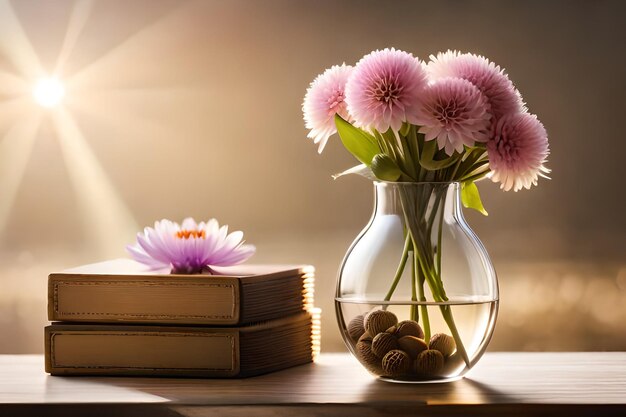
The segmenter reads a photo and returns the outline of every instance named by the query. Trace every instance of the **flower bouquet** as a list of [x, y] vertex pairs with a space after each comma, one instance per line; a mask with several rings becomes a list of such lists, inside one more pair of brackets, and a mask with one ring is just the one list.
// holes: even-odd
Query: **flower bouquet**
[[[482, 56], [452, 51], [430, 56], [429, 62], [423, 62], [409, 53], [393, 49], [372, 51], [353, 67], [345, 64], [331, 67], [315, 79], [307, 90], [303, 105], [304, 120], [310, 135], [321, 154], [331, 134], [338, 133], [343, 145], [361, 164], [338, 175], [359, 174], [375, 181], [376, 208], [370, 223], [353, 244], [342, 264], [336, 298], [340, 325], [349, 348], [372, 373], [394, 379], [430, 380], [455, 378], [463, 374], [476, 362], [486, 347], [493, 329], [498, 298], [495, 273], [484, 248], [463, 219], [459, 204], [486, 214], [475, 182], [486, 177], [499, 184], [504, 191], [527, 189], [550, 171], [544, 166], [549, 150], [546, 130], [536, 116], [529, 113], [519, 92], [502, 69]], [[489, 313], [472, 313], [459, 306], [484, 302], [490, 305]], [[452, 309], [457, 305], [464, 323], [473, 315], [487, 318], [478, 323], [458, 325]], [[439, 318], [434, 319], [429, 307], [440, 311]], [[398, 321], [397, 314], [407, 314], [406, 320]], [[435, 325], [443, 331], [435, 334]]]

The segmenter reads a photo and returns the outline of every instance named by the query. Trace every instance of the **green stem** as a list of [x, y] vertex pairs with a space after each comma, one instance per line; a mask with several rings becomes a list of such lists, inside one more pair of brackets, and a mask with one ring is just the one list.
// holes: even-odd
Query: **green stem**
[[451, 305], [441, 305], [440, 307], [442, 315], [448, 326], [456, 343], [457, 350], [461, 355], [468, 368], [471, 367], [469, 357], [463, 343], [453, 318], [451, 309]]
[[[442, 190], [442, 206], [439, 218], [437, 241], [437, 249], [436, 260], [437, 264], [436, 269], [437, 278], [439, 282], [440, 296], [444, 302], [448, 300], [442, 280], [442, 264], [441, 260], [442, 256], [442, 226], [445, 209], [446, 195], [446, 190]], [[453, 318], [451, 306], [447, 305], [440, 306], [442, 315], [448, 326], [457, 345], [457, 349], [460, 353], [464, 361], [469, 368], [470, 364], [469, 358]]]
[[458, 170], [455, 174], [455, 176], [458, 172], [459, 179], [463, 177], [469, 172], [476, 168], [472, 168], [483, 156], [485, 154], [485, 150], [480, 148], [476, 148], [466, 153], [461, 164], [459, 165]]
[[[416, 127], [412, 124], [408, 133], [406, 139], [409, 149], [414, 161], [419, 161], [419, 147], [417, 138]], [[419, 177], [419, 171], [421, 168], [418, 162], [416, 165], [416, 181]]]
[[451, 175], [450, 174], [450, 179], [454, 179], [457, 172], [462, 162], [462, 158], [459, 158], [457, 162], [454, 164], [454, 168]]
[[434, 223], [434, 218], [437, 214], [441, 199], [441, 195], [440, 193], [436, 193], [436, 195], [434, 203], [429, 217], [427, 223], [427, 229], [426, 236], [430, 236], [430, 235], [432, 231], [432, 226]]
[[[414, 269], [417, 273], [417, 276], [415, 277], [418, 281], [419, 298], [420, 302], [425, 302], [426, 300], [424, 292], [424, 286], [425, 278], [420, 267], [419, 262], [419, 257], [415, 255], [414, 251]], [[423, 304], [420, 304], [420, 309], [422, 317], [422, 321], [424, 329], [424, 339], [426, 343], [429, 343], [431, 333], [429, 316], [428, 313], [427, 306]]]
[[384, 301], [389, 301], [395, 290], [404, 271], [405, 266], [408, 258], [408, 254], [411, 243], [410, 235], [408, 232], [407, 234], [400, 262], [398, 266], [391, 286], [384, 299]]
[[417, 300], [416, 285], [417, 278], [416, 274], [417, 270], [415, 266], [415, 262], [416, 256], [414, 251], [413, 254], [413, 261], [411, 265], [411, 292], [412, 294], [411, 299], [413, 302], [410, 308], [410, 319], [417, 322], [419, 319], [419, 315], [417, 307], [415, 303]]
[[[448, 300], [442, 281], [441, 270], [442, 242], [442, 229], [445, 204], [446, 191], [444, 188], [437, 197], [441, 200], [441, 207], [439, 215], [437, 242], [436, 268], [429, 256], [420, 261], [421, 267], [419, 273], [421, 278], [420, 293], [420, 301], [425, 301], [425, 297], [422, 300], [424, 280], [428, 283], [434, 298], [436, 302], [443, 302]], [[447, 305], [440, 306], [443, 317], [451, 332], [457, 346], [457, 349], [468, 367], [470, 366], [469, 358], [453, 318], [451, 307]], [[422, 318], [424, 323], [425, 340], [428, 342], [430, 332], [428, 316]], [[427, 225], [428, 230], [432, 230], [432, 224], [435, 219], [431, 216]], [[427, 242], [430, 242], [430, 236], [424, 236]], [[422, 247], [427, 246], [426, 242], [420, 242]], [[423, 316], [426, 306], [421, 306]], [[419, 245], [414, 241], [413, 243], [414, 249]], [[426, 255], [433, 252], [423, 252], [422, 255]]]
[[409, 147], [407, 141], [400, 137], [398, 132], [394, 130], [393, 132], [397, 140], [400, 145], [404, 158], [403, 157], [405, 164], [405, 168], [408, 172], [412, 179], [417, 177], [417, 172], [415, 168], [416, 165], [412, 157], [410, 148]]
[[[401, 190], [401, 204], [406, 226], [407, 239], [411, 241], [413, 252], [412, 272], [411, 276], [412, 284], [412, 302], [418, 300], [422, 303], [426, 302], [424, 288], [425, 282], [429, 287], [435, 302], [441, 303], [447, 300], [441, 276], [442, 236], [443, 214], [445, 205], [445, 188], [436, 195], [436, 202], [433, 206], [433, 210], [441, 210], [439, 217], [437, 240], [437, 251], [436, 258], [433, 250], [431, 237], [432, 229], [436, 216], [430, 215], [427, 219], [423, 216], [432, 192], [413, 194], [407, 191], [405, 195]], [[442, 315], [452, 334], [459, 352], [468, 367], [470, 366], [469, 359], [452, 315], [451, 305], [439, 305]], [[429, 341], [431, 334], [430, 321], [426, 304], [420, 304], [418, 309], [421, 313], [425, 336], [425, 342]], [[403, 271], [408, 255], [403, 252], [401, 262], [388, 295], [390, 299], [402, 274], [399, 270]], [[411, 305], [411, 319], [418, 318], [418, 310], [415, 304]], [[405, 241], [405, 249], [408, 253], [407, 243]], [[442, 198], [444, 200], [444, 204], [440, 207]]]
[[486, 170], [478, 172], [474, 174], [468, 176], [461, 179], [460, 182], [475, 181], [479, 180], [480, 179], [489, 173], [489, 169], [486, 169]]
[[445, 208], [446, 190], [443, 190], [441, 199], [443, 204], [440, 212], [438, 225], [437, 246], [436, 261], [437, 263], [436, 270], [443, 298], [447, 301], [447, 297], [443, 286], [442, 277], [442, 226]]

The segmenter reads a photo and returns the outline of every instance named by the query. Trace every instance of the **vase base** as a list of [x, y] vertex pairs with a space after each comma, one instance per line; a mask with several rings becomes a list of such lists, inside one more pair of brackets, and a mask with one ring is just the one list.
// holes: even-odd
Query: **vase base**
[[406, 378], [392, 378], [380, 376], [376, 378], [380, 379], [379, 380], [392, 383], [407, 384], [430, 384], [447, 383], [456, 381], [460, 380], [464, 378], [464, 376], [459, 376], [445, 378], [431, 379]]

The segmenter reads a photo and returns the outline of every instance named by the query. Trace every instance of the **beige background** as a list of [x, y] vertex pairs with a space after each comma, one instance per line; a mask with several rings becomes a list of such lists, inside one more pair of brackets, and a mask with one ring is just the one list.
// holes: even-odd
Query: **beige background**
[[[355, 164], [335, 139], [321, 157], [306, 136], [300, 108], [307, 84], [326, 67], [345, 61], [352, 64], [370, 50], [392, 46], [410, 51], [422, 58], [449, 47], [484, 54], [507, 69], [532, 111], [540, 116], [550, 134], [552, 178], [531, 191], [504, 194], [492, 183], [480, 184], [489, 218], [468, 213], [468, 218], [492, 255], [501, 280], [502, 308], [491, 350], [626, 350], [626, 201], [624, 195], [626, 141], [623, 134], [626, 57], [623, 51], [625, 3], [618, 1], [394, 1], [123, 1], [1, 0], [0, 9], [0, 301], [0, 352], [42, 352], [46, 278], [51, 271], [125, 254], [124, 249], [139, 228], [161, 218], [215, 218], [245, 232], [248, 241], [258, 246], [255, 262], [306, 262], [317, 266], [317, 303], [323, 310], [323, 350], [344, 350], [336, 329], [332, 302], [336, 269], [348, 245], [369, 218], [372, 203], [371, 184], [357, 177], [333, 181], [329, 176]], [[37, 57], [43, 70], [51, 73], [62, 56], [62, 78], [68, 85], [65, 113], [39, 110], [26, 94], [20, 102], [13, 73], [32, 85], [38, 75], [32, 57]]]

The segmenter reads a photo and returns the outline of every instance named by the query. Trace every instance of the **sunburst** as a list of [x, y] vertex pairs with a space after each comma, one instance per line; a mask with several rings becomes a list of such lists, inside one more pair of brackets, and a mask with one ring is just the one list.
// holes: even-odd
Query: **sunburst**
[[94, 2], [88, 0], [74, 3], [57, 60], [50, 73], [43, 67], [9, 0], [0, 0], [0, 52], [12, 67], [12, 71], [0, 70], [0, 131], [4, 136], [0, 142], [0, 237], [10, 220], [11, 212], [32, 150], [35, 146], [40, 125], [44, 118], [51, 120], [78, 203], [76, 209], [85, 226], [89, 226], [91, 248], [101, 256], [119, 254], [138, 228], [132, 213], [122, 198], [93, 151], [75, 119], [75, 110], [92, 112], [88, 89], [99, 72], [98, 67], [115, 53], [119, 53], [134, 38], [147, 29], [142, 28], [95, 60], [70, 74], [66, 74], [65, 67], [90, 17]]

